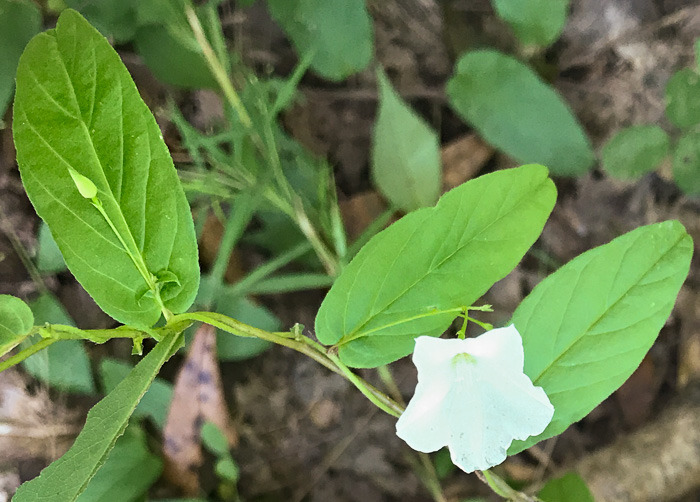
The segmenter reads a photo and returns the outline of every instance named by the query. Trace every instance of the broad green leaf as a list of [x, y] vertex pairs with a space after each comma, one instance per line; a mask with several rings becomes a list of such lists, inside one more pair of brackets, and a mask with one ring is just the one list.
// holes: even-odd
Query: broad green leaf
[[[118, 56], [106, 40], [75, 11], [65, 10], [55, 28], [37, 36], [28, 45], [19, 63], [13, 127], [19, 166], [25, 188], [38, 213], [50, 228], [70, 270], [104, 311], [122, 323], [144, 328], [152, 326], [160, 317], [161, 309], [154, 292], [158, 290], [165, 307], [176, 313], [185, 311], [193, 302], [199, 279], [196, 240], [188, 204], [158, 126]], [[97, 197], [91, 201], [83, 197], [70, 173], [71, 168], [97, 186]]]
[[472, 124], [486, 140], [518, 161], [540, 163], [548, 166], [554, 175], [573, 176], [584, 174], [594, 162], [594, 156], [588, 138], [575, 117], [560, 96], [528, 67], [514, 58], [492, 50], [480, 50], [467, 53], [460, 58], [454, 75], [448, 83], [447, 91], [451, 106], [466, 120]]
[[0, 295], [0, 356], [6, 354], [26, 338], [32, 328], [34, 323], [32, 312], [28, 305], [18, 298], [8, 295]]
[[[133, 412], [133, 416], [138, 418], [145, 417], [151, 418], [161, 431], [165, 424], [173, 393], [173, 388], [172, 384], [165, 380], [156, 377]], [[100, 368], [99, 368], [103, 391], [108, 394], [114, 390], [121, 381], [127, 378], [133, 366], [125, 362], [110, 358], [104, 358], [100, 363]]]
[[[95, 394], [95, 387], [89, 358], [82, 341], [78, 340], [63, 340], [31, 356], [24, 361], [24, 367], [27, 372], [54, 388], [68, 392]], [[50, 293], [46, 292], [30, 303], [36, 325], [42, 325], [48, 323], [75, 326], [73, 321], [58, 300]]]
[[563, 476], [549, 481], [538, 494], [538, 498], [543, 502], [595, 502], [593, 497], [583, 479], [577, 474], [573, 472], [569, 472]]
[[581, 419], [619, 387], [634, 372], [653, 343], [672, 310], [677, 294], [688, 273], [693, 247], [692, 240], [678, 221], [669, 221], [639, 228], [577, 257], [541, 282], [523, 301], [514, 313], [512, 321], [523, 337], [525, 366], [524, 370], [534, 383], [545, 390], [555, 410], [553, 420], [541, 435], [514, 442], [508, 453], [514, 454], [542, 440], [561, 433], [571, 424]]
[[449, 326], [462, 306], [469, 306], [515, 267], [539, 235], [555, 203], [556, 190], [544, 166], [529, 165], [518, 168], [496, 172], [465, 183], [444, 195], [435, 207], [414, 211], [373, 237], [342, 272], [321, 305], [315, 324], [317, 337], [324, 344], [338, 346], [340, 360], [353, 367], [373, 367], [391, 362], [412, 352], [415, 337], [421, 335], [438, 336]]
[[700, 195], [700, 132], [694, 131], [684, 134], [678, 141], [673, 156], [673, 176], [676, 183], [686, 194], [696, 196]]
[[95, 475], [89, 483], [86, 489], [78, 498], [78, 502], [134, 502], [143, 500], [143, 496], [159, 477], [163, 466], [161, 458], [155, 455], [148, 450], [146, 434], [135, 425], [127, 428], [124, 434], [116, 443], [102, 467]]
[[39, 502], [43, 501], [60, 502], [71, 502], [75, 501], [104, 462], [118, 439], [124, 431], [131, 415], [161, 367], [174, 351], [181, 340], [181, 335], [170, 334], [155, 346], [115, 389], [90, 410], [84, 427], [67, 453], [43, 470], [38, 477], [20, 486], [13, 500], [15, 502]]
[[15, 74], [20, 56], [26, 45], [33, 36], [41, 30], [41, 13], [35, 3], [29, 0], [0, 0], [0, 121], [10, 101], [13, 93], [15, 81]]
[[436, 134], [400, 97], [394, 90], [384, 73], [380, 69], [377, 74], [380, 96], [380, 102], [377, 120], [374, 126], [372, 156], [372, 174], [375, 185], [392, 204], [406, 211], [434, 205], [440, 195], [441, 183], [441, 162], [439, 141]]
[[370, 62], [373, 51], [373, 38], [371, 20], [364, 0], [303, 0], [291, 2], [287, 0], [267, 0], [269, 12], [287, 34], [300, 55], [314, 52], [311, 66], [318, 74], [328, 79], [338, 81], [364, 69]]
[[42, 221], [40, 224], [37, 239], [38, 243], [38, 247], [36, 259], [37, 268], [42, 272], [53, 273], [61, 272], [67, 269], [65, 262], [59, 248], [54, 239], [48, 226]]
[[668, 82], [665, 90], [666, 100], [666, 114], [671, 122], [680, 128], [688, 128], [700, 123], [700, 74], [690, 69], [684, 69], [675, 73]]
[[521, 43], [526, 45], [547, 46], [554, 42], [560, 35], [566, 23], [570, 0], [494, 0], [494, 6], [497, 13], [502, 19], [509, 23]]
[[656, 125], [642, 125], [625, 128], [619, 131], [604, 147], [602, 153], [602, 162], [605, 169], [610, 175], [618, 179], [629, 180], [635, 179], [655, 169], [668, 154], [670, 143], [669, 138], [665, 131]]

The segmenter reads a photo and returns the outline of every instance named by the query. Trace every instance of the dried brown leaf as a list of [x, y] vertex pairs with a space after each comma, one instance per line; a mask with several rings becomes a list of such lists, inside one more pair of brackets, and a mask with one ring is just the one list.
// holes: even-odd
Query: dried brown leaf
[[203, 463], [203, 457], [200, 434], [202, 425], [207, 421], [212, 422], [223, 431], [231, 447], [237, 443], [237, 435], [231, 425], [230, 417], [226, 406], [216, 352], [216, 331], [212, 326], [203, 325], [198, 328], [189, 350], [187, 357], [176, 378], [173, 398], [164, 430], [164, 455], [166, 463], [164, 474], [174, 484], [178, 486], [188, 495], [196, 495], [199, 491], [199, 470]]

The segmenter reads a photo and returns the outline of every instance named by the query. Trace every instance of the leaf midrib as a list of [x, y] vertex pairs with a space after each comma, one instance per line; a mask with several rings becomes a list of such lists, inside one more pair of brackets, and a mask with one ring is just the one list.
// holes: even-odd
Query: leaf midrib
[[572, 349], [580, 342], [586, 338], [588, 334], [606, 315], [612, 309], [634, 288], [638, 286], [640, 282], [655, 266], [681, 243], [685, 238], [687, 234], [682, 233], [673, 245], [665, 252], [625, 291], [608, 307], [585, 329], [579, 337], [578, 337], [563, 350], [540, 372], [538, 376], [532, 379], [535, 384], [553, 367]]

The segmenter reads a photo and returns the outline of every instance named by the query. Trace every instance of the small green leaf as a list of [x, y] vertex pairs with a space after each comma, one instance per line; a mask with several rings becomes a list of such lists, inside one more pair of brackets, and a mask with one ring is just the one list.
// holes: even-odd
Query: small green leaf
[[526, 45], [547, 46], [554, 42], [560, 35], [566, 23], [570, 0], [494, 0], [494, 6], [497, 13], [502, 19], [509, 23], [521, 43]]
[[[160, 378], [155, 378], [134, 411], [133, 416], [137, 418], [151, 418], [160, 430], [164, 428], [173, 393], [173, 385], [167, 381]], [[112, 392], [121, 381], [128, 377], [129, 373], [134, 368], [131, 364], [111, 358], [105, 358], [101, 360], [99, 370], [102, 383], [102, 387], [105, 394]]]
[[90, 199], [94, 198], [97, 194], [97, 188], [91, 180], [77, 172], [76, 170], [71, 167], [68, 167], [68, 171], [75, 184], [76, 187], [82, 197], [86, 199]]
[[[68, 392], [87, 394], [95, 394], [95, 388], [90, 361], [82, 340], [63, 340], [31, 356], [24, 361], [24, 367], [27, 372], [54, 388]], [[30, 304], [37, 325], [48, 323], [76, 326], [57, 298], [46, 291]]]
[[228, 455], [230, 454], [228, 441], [223, 433], [213, 422], [208, 421], [204, 423], [200, 432], [202, 443], [209, 452], [219, 457]]
[[556, 190], [544, 166], [530, 165], [514, 169], [499, 171], [470, 181], [446, 193], [435, 207], [414, 211], [373, 237], [342, 272], [321, 305], [315, 324], [317, 337], [324, 345], [338, 345], [339, 356], [345, 364], [355, 367], [373, 367], [391, 362], [412, 352], [415, 337], [421, 335], [437, 336], [445, 330], [459, 313], [460, 307], [471, 305], [497, 281], [511, 271], [538, 237], [555, 203]]
[[656, 125], [641, 125], [626, 128], [619, 131], [604, 147], [602, 153], [602, 163], [606, 171], [614, 177], [623, 180], [633, 180], [655, 169], [668, 154], [670, 143], [669, 138], [665, 131]]
[[33, 326], [33, 314], [29, 306], [18, 298], [8, 295], [0, 295], [0, 356], [6, 354], [25, 339], [28, 335]]
[[447, 91], [451, 106], [466, 120], [472, 124], [486, 140], [518, 161], [525, 163], [540, 163], [549, 167], [554, 175], [577, 176], [587, 172], [595, 160], [588, 138], [570, 109], [558, 94], [546, 84], [527, 66], [513, 58], [492, 50], [479, 50], [464, 54], [458, 62], [455, 74], [447, 84]]
[[109, 453], [126, 428], [129, 418], [161, 367], [170, 356], [181, 340], [181, 334], [171, 334], [155, 346], [115, 389], [90, 410], [84, 427], [67, 453], [43, 470], [38, 477], [20, 486], [13, 500], [15, 502], [40, 502], [49, 500], [53, 502], [74, 502], [84, 490], [97, 471], [104, 463]]
[[668, 82], [665, 90], [666, 100], [666, 113], [669, 119], [672, 123], [680, 128], [688, 128], [700, 123], [700, 75], [696, 72], [690, 69], [684, 69], [675, 73]]
[[159, 477], [162, 471], [163, 463], [161, 459], [149, 451], [144, 431], [135, 426], [130, 426], [116, 443], [103, 465], [89, 483], [85, 491], [78, 497], [77, 502], [134, 502], [142, 500], [144, 495]]
[[538, 498], [543, 502], [595, 502], [593, 497], [583, 479], [577, 474], [573, 472], [569, 472], [563, 476], [549, 481], [538, 494]]
[[639, 228], [577, 257], [541, 282], [523, 301], [513, 315], [512, 322], [522, 335], [525, 365], [524, 370], [534, 383], [544, 389], [555, 409], [553, 420], [541, 435], [512, 443], [508, 454], [514, 454], [540, 441], [561, 433], [571, 424], [581, 419], [613, 392], [634, 372], [653, 343], [672, 310], [677, 294], [688, 273], [693, 250], [692, 240], [678, 221], [668, 221]]
[[240, 472], [238, 467], [235, 463], [232, 458], [223, 458], [218, 460], [215, 465], [215, 471], [218, 477], [220, 478], [234, 483], [237, 482], [240, 476]]
[[306, 0], [290, 2], [289, 0], [267, 0], [269, 12], [288, 35], [299, 54], [313, 53], [312, 68], [320, 75], [331, 80], [338, 81], [364, 69], [370, 62], [373, 51], [373, 40], [371, 20], [364, 0]]
[[689, 195], [696, 196], [700, 195], [700, 132], [693, 131], [685, 134], [680, 138], [676, 146], [673, 156], [673, 176], [676, 183], [682, 191]]
[[[166, 269], [177, 276], [180, 286], [162, 298], [165, 307], [176, 313], [183, 312], [192, 304], [199, 280], [196, 240], [189, 207], [158, 125], [145, 104], [119, 57], [106, 40], [75, 11], [67, 10], [60, 15], [56, 28], [36, 36], [28, 45], [18, 66], [13, 128], [18, 161], [24, 186], [39, 215], [48, 224], [70, 270], [103, 310], [120, 322], [147, 329], [160, 319], [162, 308], [156, 296], [156, 274]], [[144, 288], [155, 292], [149, 298], [140, 294]], [[83, 198], [97, 192], [94, 201]]]
[[382, 71], [378, 69], [377, 76], [380, 94], [380, 102], [378, 115], [373, 134], [372, 163], [372, 174], [375, 185], [392, 204], [406, 211], [434, 205], [439, 197], [441, 186], [441, 162], [439, 141], [435, 132], [401, 100]]
[[67, 269], [65, 262], [59, 248], [54, 239], [48, 226], [45, 222], [41, 221], [39, 228], [37, 240], [38, 242], [38, 247], [36, 259], [37, 267], [41, 272], [52, 273], [62, 272]]
[[0, 120], [4, 115], [5, 111], [12, 97], [15, 83], [15, 75], [19, 59], [26, 45], [33, 36], [41, 30], [41, 12], [34, 2], [27, 0], [0, 0]]

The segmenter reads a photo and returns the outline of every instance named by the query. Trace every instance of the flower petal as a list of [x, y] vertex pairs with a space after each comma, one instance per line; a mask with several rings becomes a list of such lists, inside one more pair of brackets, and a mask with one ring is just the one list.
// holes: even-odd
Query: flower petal
[[554, 410], [544, 390], [535, 386], [523, 372], [523, 351], [521, 337], [513, 325], [505, 328], [494, 329], [474, 339], [442, 339], [430, 337], [417, 337], [413, 360], [418, 370], [418, 383], [415, 394], [397, 423], [397, 435], [418, 451], [429, 452], [448, 446], [453, 463], [466, 472], [486, 469], [505, 461], [508, 448], [514, 439], [522, 439], [541, 433], [551, 421]]

